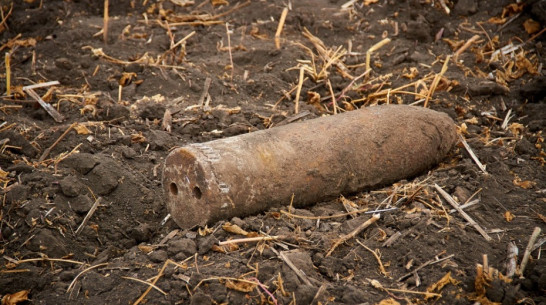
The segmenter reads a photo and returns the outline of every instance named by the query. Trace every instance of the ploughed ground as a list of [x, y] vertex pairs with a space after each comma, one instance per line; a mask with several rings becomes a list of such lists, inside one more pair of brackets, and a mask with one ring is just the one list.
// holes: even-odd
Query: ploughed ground
[[[545, 29], [546, 1], [409, 0], [316, 1], [156, 0], [110, 1], [106, 34], [102, 0], [3, 1], [0, 39], [4, 57], [0, 87], [0, 175], [2, 199], [0, 213], [0, 295], [3, 304], [475, 304], [546, 304], [546, 268], [542, 231], [530, 246], [527, 264], [521, 262], [535, 228], [546, 230], [546, 185], [544, 132], [546, 124]], [[297, 210], [287, 205], [246, 217], [228, 219], [195, 229], [181, 229], [168, 217], [161, 182], [164, 158], [174, 147], [222, 138], [385, 103], [410, 104], [445, 112], [455, 121], [462, 141], [440, 165], [417, 177]], [[341, 243], [328, 255], [335, 242], [371, 218], [375, 209], [387, 209], [375, 223]], [[276, 239], [240, 243], [228, 242], [237, 238], [280, 236]], [[463, 208], [476, 225], [470, 224], [448, 201], [449, 197]], [[26, 86], [43, 84], [34, 90], [51, 109], [41, 106]], [[289, 9], [277, 43], [276, 38], [282, 9]], [[509, 246], [519, 251], [510, 255]], [[435, 184], [449, 195], [444, 197]], [[478, 233], [477, 225], [488, 235]]]

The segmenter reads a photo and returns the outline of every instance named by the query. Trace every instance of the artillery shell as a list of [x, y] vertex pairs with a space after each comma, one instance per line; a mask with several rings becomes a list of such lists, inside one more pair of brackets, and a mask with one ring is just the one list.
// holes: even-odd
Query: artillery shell
[[271, 207], [289, 204], [292, 196], [294, 206], [304, 206], [339, 196], [392, 183], [421, 173], [441, 161], [456, 143], [455, 123], [445, 114], [424, 108], [404, 105], [382, 105], [315, 119], [200, 144], [192, 144], [173, 150], [166, 159], [163, 176], [163, 185], [168, 209], [176, 223], [183, 228], [189, 228], [236, 216], [240, 217], [261, 212]]

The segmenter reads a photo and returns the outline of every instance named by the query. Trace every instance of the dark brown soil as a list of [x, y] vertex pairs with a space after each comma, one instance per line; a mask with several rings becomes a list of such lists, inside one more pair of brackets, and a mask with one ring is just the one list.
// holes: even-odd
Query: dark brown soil
[[[0, 179], [3, 199], [0, 214], [0, 296], [3, 304], [15, 304], [19, 292], [20, 304], [224, 304], [399, 304], [494, 304], [546, 304], [546, 264], [541, 246], [533, 251], [524, 274], [508, 280], [485, 276], [485, 288], [481, 289], [477, 266], [486, 254], [489, 266], [505, 274], [509, 242], [519, 247], [518, 265], [535, 226], [546, 230], [546, 184], [544, 131], [546, 127], [545, 33], [546, 1], [466, 0], [444, 0], [451, 11], [449, 16], [437, 0], [358, 1], [343, 10], [344, 0], [291, 1], [282, 35], [281, 48], [276, 50], [274, 36], [285, 1], [135, 1], [110, 1], [108, 40], [103, 42], [103, 2], [87, 0], [3, 1], [0, 39], [3, 51], [10, 54], [12, 96], [6, 96], [6, 70], [2, 68]], [[425, 104], [420, 94], [427, 94], [446, 59], [476, 34], [479, 38], [449, 64], [427, 107], [449, 114], [488, 173], [482, 172], [461, 144], [438, 167], [413, 179], [346, 197], [359, 209], [398, 208], [383, 213], [375, 224], [326, 255], [333, 243], [371, 217], [371, 213], [315, 220], [308, 216], [328, 216], [345, 213], [342, 198], [289, 212], [288, 206], [245, 218], [235, 218], [186, 231], [167, 218], [161, 184], [163, 161], [172, 148], [333, 114], [328, 79], [339, 102], [337, 112], [387, 103]], [[331, 56], [339, 46], [351, 51], [326, 70], [327, 74], [317, 78], [308, 70], [301, 92], [299, 116], [294, 117], [299, 65], [316, 65], [318, 70], [326, 63], [305, 33], [305, 29], [322, 41]], [[465, 210], [493, 239], [488, 242], [458, 212], [447, 214], [452, 207], [433, 186], [437, 183], [460, 203], [479, 199]], [[60, 81], [60, 85], [35, 90], [65, 118], [59, 124], [21, 88], [45, 81]], [[242, 236], [230, 232], [235, 224], [251, 234], [284, 235], [284, 240], [221, 246], [217, 243]], [[392, 41], [371, 54], [372, 73], [352, 83], [347, 73], [355, 77], [365, 72], [366, 51], [387, 36]], [[75, 232], [99, 197], [99, 205], [79, 233]], [[449, 273], [454, 280], [439, 289], [431, 287]], [[512, 43], [520, 47], [497, 56], [494, 52]], [[379, 255], [387, 273], [381, 274], [376, 258], [364, 245]], [[208, 106], [199, 103], [207, 99], [206, 78], [210, 78]], [[428, 290], [442, 296], [431, 296], [403, 291], [424, 292]], [[155, 282], [155, 288], [139, 299], [150, 286], [144, 281]], [[287, 265], [288, 260], [305, 275], [299, 275]], [[448, 258], [418, 269], [423, 263]], [[184, 42], [172, 45], [193, 32]], [[536, 244], [545, 242], [541, 233]]]

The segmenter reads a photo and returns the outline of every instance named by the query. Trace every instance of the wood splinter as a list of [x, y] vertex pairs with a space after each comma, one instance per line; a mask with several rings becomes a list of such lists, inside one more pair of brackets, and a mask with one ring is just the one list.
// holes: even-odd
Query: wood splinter
[[471, 225], [488, 241], [491, 241], [492, 239], [479, 224], [472, 219], [467, 213], [463, 211], [455, 200], [446, 192], [439, 186], [436, 183], [434, 186], [435, 188], [445, 200], [453, 206]]
[[365, 229], [374, 223], [380, 218], [380, 214], [375, 214], [369, 219], [363, 223], [351, 232], [341, 237], [334, 243], [325, 256], [326, 257], [330, 256], [335, 249], [340, 245], [345, 242], [353, 238]]

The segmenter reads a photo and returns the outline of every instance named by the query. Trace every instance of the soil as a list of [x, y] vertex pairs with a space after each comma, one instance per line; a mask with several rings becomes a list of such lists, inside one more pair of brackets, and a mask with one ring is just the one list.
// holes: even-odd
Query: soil
[[[278, 50], [274, 38], [285, 1], [173, 1], [110, 1], [108, 31], [104, 42], [102, 0], [3, 1], [0, 42], [10, 59], [11, 95], [1, 97], [0, 170], [2, 202], [0, 214], [0, 294], [3, 304], [403, 304], [546, 304], [546, 263], [542, 249], [544, 234], [540, 234], [522, 276], [506, 277], [509, 243], [516, 244], [518, 265], [535, 227], [546, 230], [546, 184], [544, 131], [546, 127], [545, 27], [546, 1], [409, 0], [348, 1], [322, 0], [290, 2]], [[439, 165], [417, 177], [301, 209], [285, 207], [242, 218], [227, 219], [203, 228], [181, 229], [169, 218], [161, 183], [163, 161], [173, 148], [335, 114], [328, 82], [337, 98], [335, 113], [387, 103], [415, 104], [447, 113], [456, 122], [460, 134], [486, 168], [484, 173], [461, 144]], [[375, 223], [326, 255], [334, 242], [370, 218], [371, 214], [334, 215], [347, 213], [342, 202], [362, 211], [388, 208]], [[492, 237], [489, 242], [442, 197], [433, 184], [438, 184], [459, 203], [478, 202], [464, 210]], [[58, 123], [21, 87], [56, 80], [60, 84], [33, 89], [64, 118]], [[279, 240], [220, 245], [223, 241], [266, 234], [283, 237]], [[392, 40], [371, 53], [371, 71], [366, 76], [366, 51], [386, 37]], [[306, 66], [299, 102], [295, 103], [299, 71]], [[320, 41], [331, 62], [319, 50], [321, 45], [304, 34], [307, 30]], [[487, 257], [487, 265], [501, 272], [478, 272]], [[455, 52], [477, 34], [477, 39], [457, 56]], [[6, 93], [6, 71], [3, 67], [0, 91]], [[448, 55], [450, 59], [443, 74], [442, 68]], [[434, 77], [440, 81], [432, 91]]]

